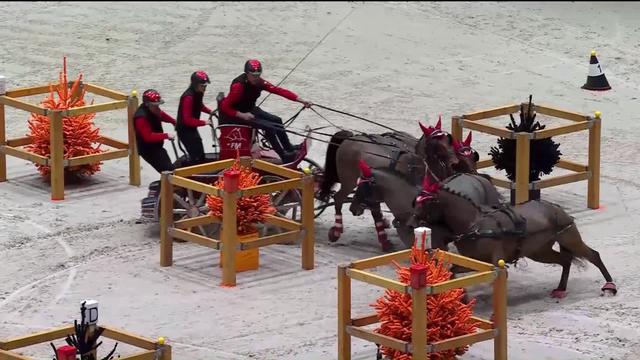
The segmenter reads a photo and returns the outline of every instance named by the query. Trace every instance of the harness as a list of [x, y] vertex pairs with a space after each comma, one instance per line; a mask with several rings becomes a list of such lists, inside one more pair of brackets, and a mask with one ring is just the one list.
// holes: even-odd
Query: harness
[[[390, 160], [388, 167], [390, 171], [399, 173], [409, 178], [413, 184], [415, 178], [419, 175], [422, 175], [417, 170], [423, 168], [423, 166], [416, 155], [412, 151], [408, 150], [406, 139], [397, 133], [384, 133], [380, 135], [370, 134], [361, 134], [377, 145], [392, 145], [391, 156], [387, 158]], [[398, 167], [400, 160], [405, 155], [409, 156], [407, 163], [407, 174], [404, 174]], [[393, 141], [388, 143], [379, 141], [377, 137], [381, 137], [385, 138], [389, 138], [399, 141], [397, 142]], [[402, 149], [398, 146], [404, 146], [407, 149]]]

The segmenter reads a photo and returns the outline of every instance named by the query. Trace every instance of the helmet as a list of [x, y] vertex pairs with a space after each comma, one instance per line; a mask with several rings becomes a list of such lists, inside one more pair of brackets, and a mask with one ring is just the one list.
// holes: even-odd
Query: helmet
[[261, 74], [262, 70], [262, 66], [259, 60], [253, 59], [251, 59], [246, 61], [244, 68], [245, 73], [249, 73], [253, 75], [259, 76]]
[[152, 105], [159, 105], [164, 104], [164, 100], [162, 100], [161, 96], [158, 91], [157, 91], [153, 89], [147, 89], [143, 94], [143, 101], [145, 104]]
[[191, 83], [194, 84], [210, 84], [210, 81], [208, 75], [203, 71], [200, 70], [195, 72], [191, 75]]

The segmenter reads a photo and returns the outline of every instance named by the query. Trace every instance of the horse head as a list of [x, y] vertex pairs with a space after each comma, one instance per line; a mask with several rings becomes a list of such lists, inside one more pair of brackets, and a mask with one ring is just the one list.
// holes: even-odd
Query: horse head
[[417, 227], [426, 224], [438, 222], [441, 217], [441, 212], [439, 208], [438, 194], [440, 187], [440, 183], [436, 182], [433, 182], [429, 176], [425, 176], [422, 185], [422, 190], [414, 200], [413, 203], [413, 208], [412, 225]]
[[358, 179], [355, 193], [349, 209], [355, 217], [363, 214], [365, 210], [370, 210], [375, 207], [383, 201], [382, 194], [379, 193], [375, 185], [375, 179], [371, 168], [362, 158], [359, 162], [359, 167], [362, 175]]
[[457, 166], [460, 161], [454, 149], [454, 138], [449, 134], [441, 129], [441, 121], [440, 117], [435, 127], [427, 127], [420, 123], [419, 124], [423, 132], [423, 136], [417, 146], [416, 152], [423, 158], [427, 167], [427, 175], [432, 177], [435, 181], [440, 181], [454, 174], [454, 166]]
[[472, 134], [471, 131], [463, 142], [453, 139], [453, 147], [457, 157], [459, 161], [453, 168], [455, 172], [462, 173], [466, 173], [477, 174], [477, 163], [479, 160], [479, 155], [477, 151], [471, 147]]

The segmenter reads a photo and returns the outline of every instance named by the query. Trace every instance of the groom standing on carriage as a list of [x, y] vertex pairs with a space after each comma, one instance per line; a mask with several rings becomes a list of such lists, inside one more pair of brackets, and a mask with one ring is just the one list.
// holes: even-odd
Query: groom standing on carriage
[[244, 68], [244, 72], [232, 81], [229, 94], [223, 99], [220, 105], [221, 116], [220, 124], [232, 124], [247, 125], [264, 131], [266, 140], [270, 143], [273, 149], [281, 158], [284, 164], [295, 160], [299, 146], [292, 145], [287, 135], [281, 118], [267, 112], [255, 105], [263, 90], [279, 95], [293, 101], [299, 102], [308, 108], [312, 103], [302, 99], [294, 93], [286, 89], [275, 86], [261, 78], [262, 68], [260, 61], [254, 59], [246, 62]]

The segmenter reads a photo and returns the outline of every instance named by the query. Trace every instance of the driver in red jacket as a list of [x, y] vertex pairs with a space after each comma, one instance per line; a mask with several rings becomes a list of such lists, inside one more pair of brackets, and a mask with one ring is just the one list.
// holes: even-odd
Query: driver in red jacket
[[261, 78], [262, 68], [260, 61], [253, 59], [245, 62], [244, 72], [232, 81], [229, 94], [221, 101], [220, 108], [223, 117], [221, 122], [245, 125], [264, 130], [265, 137], [275, 151], [285, 164], [295, 160], [299, 146], [292, 145], [284, 128], [282, 119], [263, 110], [255, 105], [263, 90], [279, 95], [293, 101], [301, 103], [307, 108], [314, 104], [302, 99], [294, 93], [286, 89], [275, 86]]

